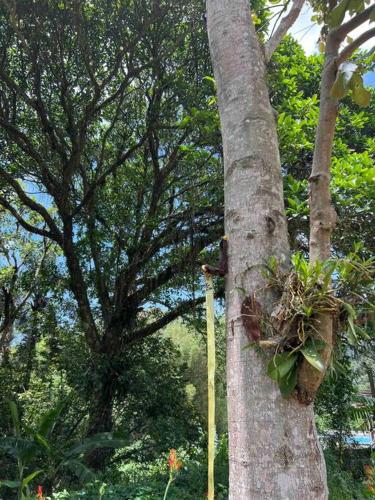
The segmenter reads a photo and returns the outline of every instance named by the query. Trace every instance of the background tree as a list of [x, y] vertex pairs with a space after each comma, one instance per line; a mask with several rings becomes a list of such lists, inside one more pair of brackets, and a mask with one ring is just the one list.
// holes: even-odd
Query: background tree
[[[186, 278], [197, 265], [198, 253], [222, 234], [221, 192], [215, 180], [220, 176], [218, 135], [209, 120], [214, 116], [199, 108], [205, 105], [212, 83], [203, 79], [208, 71], [203, 12], [195, 2], [103, 2], [55, 2], [1, 1], [0, 133], [3, 150], [0, 168], [1, 188], [0, 203], [33, 238], [45, 238], [60, 247], [66, 266], [69, 290], [76, 302], [81, 325], [92, 356], [91, 377], [93, 394], [90, 409], [90, 433], [111, 429], [113, 403], [124, 368], [123, 357], [130, 345], [152, 334], [204, 300], [194, 293], [195, 278]], [[141, 311], [146, 304], [152, 315]]]

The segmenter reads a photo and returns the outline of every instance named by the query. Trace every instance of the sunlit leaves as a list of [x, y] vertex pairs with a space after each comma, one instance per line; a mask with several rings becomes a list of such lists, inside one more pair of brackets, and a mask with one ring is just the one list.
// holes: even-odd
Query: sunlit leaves
[[346, 85], [344, 74], [344, 73], [340, 72], [339, 71], [336, 79], [332, 87], [331, 92], [331, 96], [337, 99], [341, 99], [347, 95], [349, 89]]
[[358, 67], [354, 64], [350, 62], [341, 64], [337, 73], [336, 79], [331, 89], [331, 96], [338, 100], [343, 99], [351, 89], [353, 101], [360, 107], [366, 107], [369, 105], [371, 98], [371, 92], [364, 87], [364, 83]]

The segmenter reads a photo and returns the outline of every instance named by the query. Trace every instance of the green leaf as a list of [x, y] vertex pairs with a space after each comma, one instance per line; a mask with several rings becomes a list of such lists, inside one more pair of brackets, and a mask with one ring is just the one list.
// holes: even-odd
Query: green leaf
[[314, 344], [311, 342], [305, 344], [303, 348], [301, 348], [301, 351], [306, 360], [315, 368], [321, 372], [324, 372], [325, 368], [324, 363], [322, 359], [318, 353], [316, 348]]
[[286, 398], [290, 396], [295, 388], [297, 384], [297, 378], [298, 378], [297, 374], [298, 370], [296, 364], [288, 373], [287, 375], [279, 380], [279, 385], [280, 391], [283, 397]]
[[349, 343], [352, 345], [356, 345], [358, 342], [358, 338], [354, 324], [353, 319], [353, 317], [349, 316], [348, 319], [348, 329], [347, 331]]
[[375, 6], [374, 6], [371, 12], [370, 17], [369, 16], [370, 21], [375, 22]]
[[359, 73], [355, 72], [354, 72], [348, 84], [351, 89], [351, 90], [355, 90], [356, 87], [363, 87], [363, 79], [362, 77]]
[[14, 489], [18, 488], [20, 484], [20, 481], [4, 480], [2, 481], [0, 481], [0, 487], [5, 486], [9, 488]]
[[65, 462], [64, 463], [65, 466], [69, 468], [71, 472], [73, 472], [81, 483], [84, 483], [89, 481], [93, 481], [97, 478], [96, 477], [95, 473], [84, 464], [78, 460], [74, 459], [72, 459]]
[[355, 103], [361, 107], [366, 107], [369, 105], [371, 98], [371, 92], [366, 89], [362, 87], [362, 88], [358, 86], [354, 88], [353, 93], [353, 99]]
[[276, 354], [269, 362], [267, 368], [267, 373], [269, 377], [273, 380], [278, 381], [287, 375], [288, 373], [293, 367], [297, 360], [297, 354], [290, 355], [288, 352], [282, 352], [284, 353]]
[[349, 316], [355, 319], [357, 316], [357, 314], [355, 310], [351, 304], [343, 301], [342, 306], [347, 312]]
[[365, 7], [364, 2], [364, 0], [351, 0], [349, 1], [348, 10], [351, 15], [355, 13], [357, 13], [363, 11]]
[[129, 443], [128, 437], [125, 437], [123, 433], [117, 432], [112, 433], [108, 432], [104, 433], [100, 433], [86, 439], [81, 443], [72, 447], [71, 449], [66, 452], [66, 457], [71, 457], [79, 455], [93, 449], [100, 448], [119, 448], [127, 446]]
[[37, 432], [34, 436], [34, 440], [40, 445], [47, 450], [48, 453], [50, 453], [51, 449], [49, 444], [47, 440], [44, 437], [38, 433]]
[[330, 28], [334, 28], [340, 25], [344, 19], [347, 8], [349, 4], [350, 0], [341, 0], [341, 2], [329, 13], [328, 20], [328, 24]]
[[9, 408], [13, 424], [15, 431], [16, 436], [20, 436], [20, 424], [17, 406], [15, 402], [9, 400], [8, 403]]
[[41, 473], [42, 473], [42, 470], [37, 470], [39, 471], [35, 471], [27, 476], [27, 477], [23, 479], [22, 484], [22, 486], [23, 488], [27, 486], [35, 477]]
[[348, 91], [348, 89], [346, 85], [344, 75], [342, 72], [338, 72], [336, 79], [332, 87], [331, 91], [331, 95], [332, 97], [337, 99], [341, 99], [347, 95]]
[[38, 425], [38, 429], [37, 433], [41, 436], [46, 437], [53, 429], [59, 416], [60, 416], [62, 410], [62, 406], [60, 404], [59, 406], [45, 413], [41, 418]]

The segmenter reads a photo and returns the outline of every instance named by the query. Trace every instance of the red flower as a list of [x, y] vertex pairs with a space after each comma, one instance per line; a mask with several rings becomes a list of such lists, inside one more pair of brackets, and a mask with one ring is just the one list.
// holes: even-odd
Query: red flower
[[43, 490], [41, 485], [38, 485], [37, 496], [38, 494], [38, 500], [43, 500]]
[[169, 454], [168, 461], [168, 465], [171, 472], [176, 471], [178, 471], [182, 466], [182, 462], [177, 459], [177, 454], [175, 449], [171, 449]]
[[373, 468], [372, 466], [367, 464], [368, 465], [364, 465], [364, 467], [365, 473], [367, 477], [371, 477], [373, 473]]

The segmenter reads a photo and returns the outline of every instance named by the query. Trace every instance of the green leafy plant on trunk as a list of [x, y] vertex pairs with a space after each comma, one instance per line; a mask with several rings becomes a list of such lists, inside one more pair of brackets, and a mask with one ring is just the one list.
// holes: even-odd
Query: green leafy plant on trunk
[[270, 378], [278, 383], [281, 393], [285, 397], [289, 397], [296, 388], [298, 380], [298, 370], [303, 358], [317, 370], [323, 372], [326, 368], [320, 353], [326, 345], [319, 334], [318, 321], [319, 314], [332, 314], [337, 331], [344, 331], [349, 343], [354, 345], [360, 340], [371, 340], [368, 331], [359, 324], [358, 306], [365, 304], [366, 311], [361, 311], [362, 317], [370, 311], [369, 318], [373, 317], [374, 306], [369, 299], [375, 275], [375, 258], [362, 259], [355, 250], [348, 258], [309, 263], [300, 252], [292, 257], [292, 270], [287, 274], [282, 272], [276, 259], [271, 259], [265, 267], [269, 287], [278, 290], [281, 297], [270, 316], [262, 315], [258, 318], [263, 334], [257, 344], [263, 349], [273, 349], [274, 353], [267, 366], [267, 373]]

